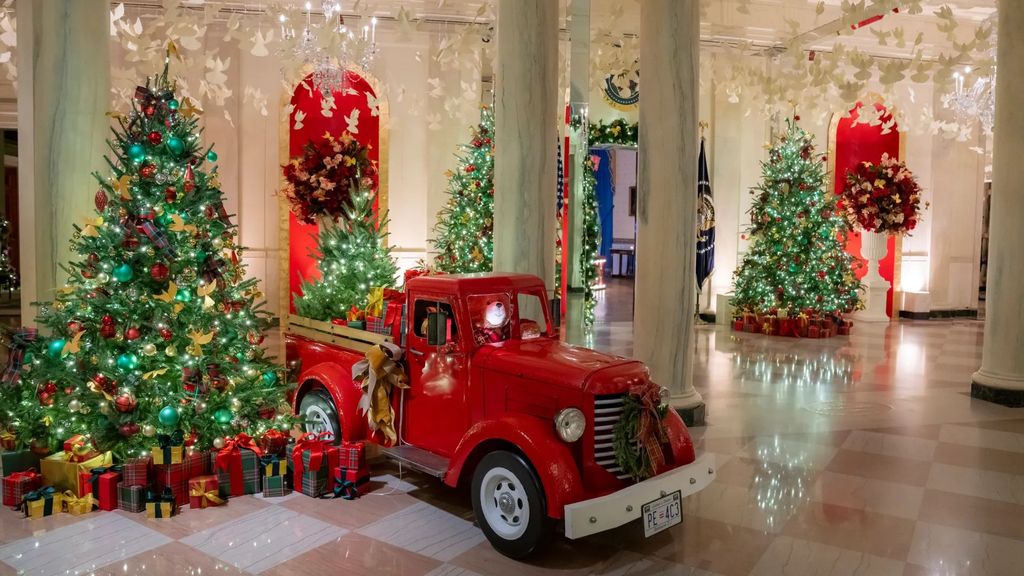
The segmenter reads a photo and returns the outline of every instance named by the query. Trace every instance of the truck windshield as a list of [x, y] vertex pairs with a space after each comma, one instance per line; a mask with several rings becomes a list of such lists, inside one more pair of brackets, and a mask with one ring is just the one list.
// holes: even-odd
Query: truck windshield
[[521, 339], [525, 340], [540, 337], [547, 334], [546, 318], [544, 311], [544, 302], [537, 294], [521, 292], [517, 294], [517, 312], [519, 319]]

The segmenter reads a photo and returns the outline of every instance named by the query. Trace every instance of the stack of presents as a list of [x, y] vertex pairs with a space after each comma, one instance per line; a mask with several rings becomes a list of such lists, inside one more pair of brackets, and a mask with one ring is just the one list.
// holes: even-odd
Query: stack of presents
[[849, 335], [852, 327], [853, 323], [835, 314], [819, 314], [815, 312], [802, 312], [795, 316], [790, 315], [783, 311], [765, 313], [744, 312], [733, 318], [733, 331], [802, 338], [828, 338], [838, 335]]
[[3, 506], [21, 511], [26, 517], [39, 518], [63, 512], [78, 515], [98, 510], [123, 510], [136, 513], [146, 512], [148, 518], [171, 518], [187, 505], [192, 510], [225, 505], [232, 497], [260, 493], [266, 498], [285, 496], [293, 489], [311, 497], [355, 499], [367, 489], [369, 477], [364, 444], [344, 442], [337, 447], [329, 435], [306, 435], [294, 442], [277, 430], [272, 430], [257, 441], [244, 434], [225, 439], [222, 448], [207, 452], [187, 449], [179, 436], [161, 436], [149, 455], [129, 459], [114, 465], [111, 453], [96, 452], [88, 438], [74, 436], [66, 441], [61, 452], [42, 457], [29, 450], [16, 450], [14, 438], [6, 432], [0, 434], [0, 489]]
[[344, 318], [337, 318], [332, 320], [333, 324], [364, 330], [392, 337], [394, 342], [401, 342], [404, 296], [402, 292], [388, 288], [370, 288], [368, 296], [368, 306], [362, 310], [353, 305]]

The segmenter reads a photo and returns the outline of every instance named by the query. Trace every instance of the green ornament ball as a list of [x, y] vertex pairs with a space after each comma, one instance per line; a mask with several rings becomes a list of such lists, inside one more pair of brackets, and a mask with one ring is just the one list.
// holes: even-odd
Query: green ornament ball
[[205, 262], [208, 255], [207, 251], [197, 249], [194, 254], [195, 254], [195, 258], [197, 262], [201, 263]]
[[183, 153], [185, 149], [184, 141], [174, 135], [166, 140], [166, 147], [173, 155], [179, 156]]
[[168, 109], [172, 110], [178, 110], [179, 108], [179, 103], [176, 99], [172, 99], [167, 102]]
[[168, 210], [164, 210], [156, 219], [158, 223], [165, 227], [170, 225], [173, 221], [172, 217], [172, 213]]
[[274, 385], [277, 381], [277, 376], [276, 372], [272, 371], [267, 371], [262, 374], [262, 378], [265, 386], [269, 387]]
[[218, 158], [218, 155], [213, 150], [209, 150], [206, 156], [206, 157], [209, 162], [216, 162]]
[[131, 280], [134, 274], [131, 265], [127, 263], [122, 263], [113, 270], [113, 277], [120, 282], [127, 282]]
[[185, 303], [192, 301], [192, 295], [190, 291], [186, 288], [179, 288], [177, 293], [175, 296], [175, 300]]
[[33, 361], [34, 356], [32, 352], [26, 351], [23, 356], [23, 366], [26, 365], [31, 365]]
[[133, 370], [137, 368], [139, 364], [139, 359], [134, 353], [125, 353], [120, 355], [119, 355], [116, 361], [116, 365], [123, 370]]
[[794, 273], [796, 273], [798, 270], [798, 266], [795, 264], [790, 264], [788, 268], [789, 272]]
[[158, 419], [161, 425], [169, 427], [177, 424], [179, 420], [180, 416], [176, 408], [169, 405], [162, 408], [159, 413]]
[[56, 358], [60, 356], [63, 351], [66, 341], [63, 339], [56, 339], [51, 341], [48, 345], [48, 353], [51, 357]]
[[225, 408], [222, 408], [215, 411], [214, 416], [215, 421], [220, 424], [229, 424], [233, 418], [233, 414], [230, 410]]
[[146, 153], [145, 149], [142, 144], [134, 143], [130, 145], [127, 152], [129, 157], [132, 161], [137, 163], [142, 161], [145, 157]]

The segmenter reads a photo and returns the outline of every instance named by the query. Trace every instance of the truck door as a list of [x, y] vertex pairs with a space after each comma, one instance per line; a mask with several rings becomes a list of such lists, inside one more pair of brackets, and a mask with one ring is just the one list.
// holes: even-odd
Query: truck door
[[414, 296], [407, 341], [410, 388], [406, 393], [402, 428], [404, 442], [449, 458], [469, 426], [469, 415], [467, 395], [469, 374], [466, 345], [460, 330], [464, 327], [450, 301], [444, 297]]

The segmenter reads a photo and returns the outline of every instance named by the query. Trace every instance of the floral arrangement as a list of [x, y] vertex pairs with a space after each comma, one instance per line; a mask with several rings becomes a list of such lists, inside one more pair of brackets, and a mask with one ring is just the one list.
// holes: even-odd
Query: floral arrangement
[[847, 172], [846, 184], [840, 194], [845, 216], [851, 227], [884, 234], [903, 235], [914, 229], [919, 221], [921, 189], [914, 176], [904, 163], [884, 154], [879, 163], [863, 162]]
[[283, 168], [286, 184], [282, 192], [287, 199], [294, 214], [304, 223], [314, 223], [320, 217], [327, 216], [334, 220], [344, 214], [344, 207], [350, 200], [351, 195], [360, 185], [367, 189], [373, 188], [376, 169], [368, 157], [368, 147], [361, 145], [346, 130], [338, 139], [326, 132], [319, 141], [311, 141], [305, 145], [303, 156], [291, 159]]
[[602, 120], [595, 124], [589, 124], [589, 144], [602, 144], [637, 145], [638, 141], [638, 123], [629, 124], [625, 119], [618, 118], [607, 124]]

